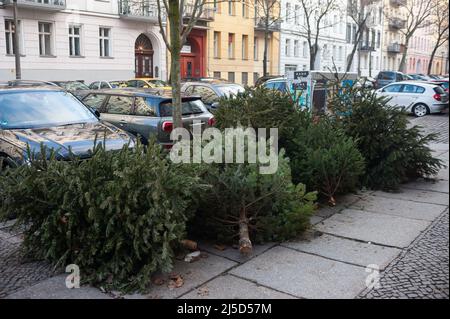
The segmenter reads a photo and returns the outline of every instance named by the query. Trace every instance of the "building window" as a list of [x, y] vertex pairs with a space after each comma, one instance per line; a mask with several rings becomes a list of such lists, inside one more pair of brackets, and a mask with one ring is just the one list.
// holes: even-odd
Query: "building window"
[[228, 1], [228, 13], [230, 16], [234, 16], [235, 14], [235, 2], [233, 1]]
[[229, 81], [234, 83], [235, 81], [235, 72], [228, 72], [228, 81]]
[[221, 49], [221, 36], [220, 32], [216, 32], [215, 30], [214, 35], [214, 58], [219, 58], [222, 56], [220, 55]]
[[305, 59], [308, 55], [308, 50], [309, 50], [308, 46], [308, 42], [306, 41], [304, 41], [303, 44], [303, 56]]
[[347, 43], [351, 43], [352, 41], [352, 27], [350, 23], [347, 24], [346, 35], [346, 41]]
[[41, 56], [51, 56], [52, 54], [52, 24], [50, 23], [39, 22], [38, 24], [39, 36], [39, 52]]
[[242, 0], [242, 17], [247, 18], [248, 18], [248, 5], [247, 0]]
[[294, 40], [294, 55], [295, 57], [299, 57], [299, 42], [298, 40]]
[[290, 50], [291, 52], [290, 43], [290, 39], [286, 39], [285, 44], [285, 56], [290, 56]]
[[[14, 37], [15, 29], [14, 21], [9, 19], [5, 19], [5, 34], [6, 50], [6, 54], [11, 55], [15, 54], [14, 47], [15, 40]], [[22, 49], [20, 43], [20, 27], [21, 23], [19, 20], [19, 26], [18, 30], [19, 38], [19, 52], [23, 54]]]
[[254, 48], [253, 52], [254, 56], [254, 60], [257, 61], [258, 59], [258, 38], [256, 37], [254, 37], [254, 45], [253, 49]]
[[295, 72], [297, 69], [297, 65], [292, 65], [289, 64], [285, 65], [285, 73], [287, 76], [288, 72]]
[[213, 73], [213, 77], [218, 79], [221, 78], [221, 72], [220, 71], [216, 71]]
[[242, 84], [244, 85], [248, 85], [248, 72], [242, 72]]
[[99, 43], [100, 57], [109, 57], [111, 56], [110, 51], [110, 39], [111, 29], [109, 28], [100, 27], [99, 30]]
[[339, 48], [339, 54], [338, 58], [340, 62], [341, 61], [344, 59], [343, 54], [343, 48], [341, 45]]
[[299, 25], [299, 19], [300, 21], [299, 16], [300, 7], [299, 5], [295, 5], [294, 20], [295, 24], [298, 25]]
[[229, 33], [228, 36], [228, 58], [230, 59], [234, 59], [235, 55], [235, 34], [231, 33]]
[[259, 73], [258, 72], [254, 72], [253, 75], [253, 83], [256, 84], [256, 82], [259, 78]]
[[379, 48], [381, 47], [381, 33], [379, 30], [377, 33], [377, 40], [376, 47]]
[[286, 22], [290, 23], [291, 21], [291, 5], [290, 3], [286, 3], [286, 12], [285, 16], [286, 18]]
[[79, 26], [69, 26], [69, 55], [72, 56], [81, 56], [81, 27]]
[[248, 60], [248, 35], [243, 35], [242, 38], [242, 59], [244, 60]]

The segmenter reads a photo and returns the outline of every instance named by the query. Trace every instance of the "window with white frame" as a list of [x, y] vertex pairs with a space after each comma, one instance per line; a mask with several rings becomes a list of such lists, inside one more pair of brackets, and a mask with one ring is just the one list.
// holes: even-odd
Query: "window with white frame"
[[39, 38], [39, 54], [42, 56], [51, 56], [53, 55], [52, 44], [52, 25], [51, 23], [43, 22], [39, 22], [38, 24]]
[[254, 37], [254, 45], [253, 50], [254, 60], [257, 61], [259, 56], [257, 55], [259, 55], [258, 48], [258, 38], [256, 37]]
[[[14, 34], [16, 29], [14, 23], [15, 22], [11, 19], [5, 19], [5, 35], [6, 49], [6, 53], [7, 55], [11, 55], [15, 54], [14, 47], [15, 41]], [[19, 37], [19, 44], [18, 42], [19, 47], [19, 51], [22, 55], [22, 50], [20, 40], [21, 34], [20, 30], [21, 22], [19, 21], [18, 33]]]
[[295, 21], [294, 21], [296, 25], [299, 25], [300, 21], [299, 17], [300, 11], [300, 7], [299, 5], [295, 5], [295, 9], [294, 16]]
[[303, 56], [305, 59], [308, 55], [309, 48], [308, 47], [308, 43], [309, 42], [305, 41], [303, 43]]
[[299, 42], [298, 40], [294, 40], [294, 56], [297, 57], [299, 56]]
[[106, 27], [100, 27], [99, 30], [99, 43], [100, 57], [110, 57], [111, 55], [111, 29]]
[[69, 28], [69, 55], [72, 56], [81, 56], [81, 26], [77, 25], [70, 25]]
[[286, 39], [285, 44], [285, 56], [290, 56], [291, 47], [290, 49], [291, 42], [290, 39]]
[[285, 17], [285, 21], [289, 23], [291, 22], [291, 5], [288, 1], [288, 3], [286, 3], [286, 10]]

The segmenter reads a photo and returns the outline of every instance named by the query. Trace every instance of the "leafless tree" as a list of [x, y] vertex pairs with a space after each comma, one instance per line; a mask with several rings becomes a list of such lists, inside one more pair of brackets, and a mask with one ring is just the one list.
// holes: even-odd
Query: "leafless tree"
[[[406, 19], [404, 22], [404, 28], [400, 29], [400, 32], [404, 35], [405, 41], [403, 45], [404, 48], [402, 54], [402, 58], [399, 67], [399, 71], [405, 72], [406, 68], [406, 63], [409, 45], [411, 38], [413, 37], [417, 30], [426, 27], [430, 22], [430, 18], [434, 10], [436, 3], [432, 0], [407, 0], [403, 6], [406, 14]], [[389, 22], [393, 22], [400, 18], [386, 11], [384, 11], [385, 16]]]
[[[374, 14], [373, 9], [369, 7], [373, 2], [373, 0], [349, 0], [348, 4], [347, 13], [353, 21], [356, 27], [356, 32], [354, 36], [354, 41], [353, 46], [351, 52], [348, 57], [347, 62], [346, 70], [348, 73], [351, 69], [356, 52], [359, 52], [359, 47], [362, 41], [363, 36], [368, 27], [367, 23], [371, 17], [372, 18]], [[360, 72], [360, 68], [358, 66], [358, 73]]]
[[300, 26], [306, 35], [306, 38], [309, 46], [310, 58], [310, 70], [314, 70], [318, 52], [319, 52], [319, 44], [318, 44], [320, 36], [322, 30], [332, 27], [332, 24], [324, 23], [328, 14], [338, 9], [338, 0], [298, 0], [301, 6], [305, 20], [304, 24]]
[[255, 7], [255, 24], [262, 24], [264, 31], [264, 39], [263, 62], [263, 74], [264, 76], [268, 75], [268, 56], [269, 38], [273, 28], [275, 28], [281, 24], [280, 14], [281, 10], [280, 5], [281, 1], [273, 0], [252, 0], [253, 4]]
[[433, 0], [435, 3], [431, 25], [433, 34], [436, 40], [431, 55], [428, 67], [428, 74], [431, 74], [432, 70], [433, 61], [436, 55], [438, 49], [446, 43], [448, 43], [449, 31], [449, 4], [448, 0]]

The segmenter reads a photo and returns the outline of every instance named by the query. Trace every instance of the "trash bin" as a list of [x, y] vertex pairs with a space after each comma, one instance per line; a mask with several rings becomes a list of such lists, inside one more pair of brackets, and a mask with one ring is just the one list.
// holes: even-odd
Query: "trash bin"
[[325, 114], [327, 107], [327, 80], [322, 79], [320, 80], [316, 80], [314, 85], [313, 96], [313, 103], [312, 112], [314, 115], [318, 115]]

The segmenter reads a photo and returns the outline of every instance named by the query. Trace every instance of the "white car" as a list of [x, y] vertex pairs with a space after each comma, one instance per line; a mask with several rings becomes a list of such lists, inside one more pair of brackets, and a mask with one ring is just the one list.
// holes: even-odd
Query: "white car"
[[440, 113], [449, 107], [448, 102], [449, 102], [449, 98], [445, 91], [440, 86], [433, 84], [414, 81], [404, 81], [390, 84], [376, 91], [376, 95], [390, 98], [388, 105], [402, 108], [412, 113], [417, 117], [421, 117], [431, 113]]

